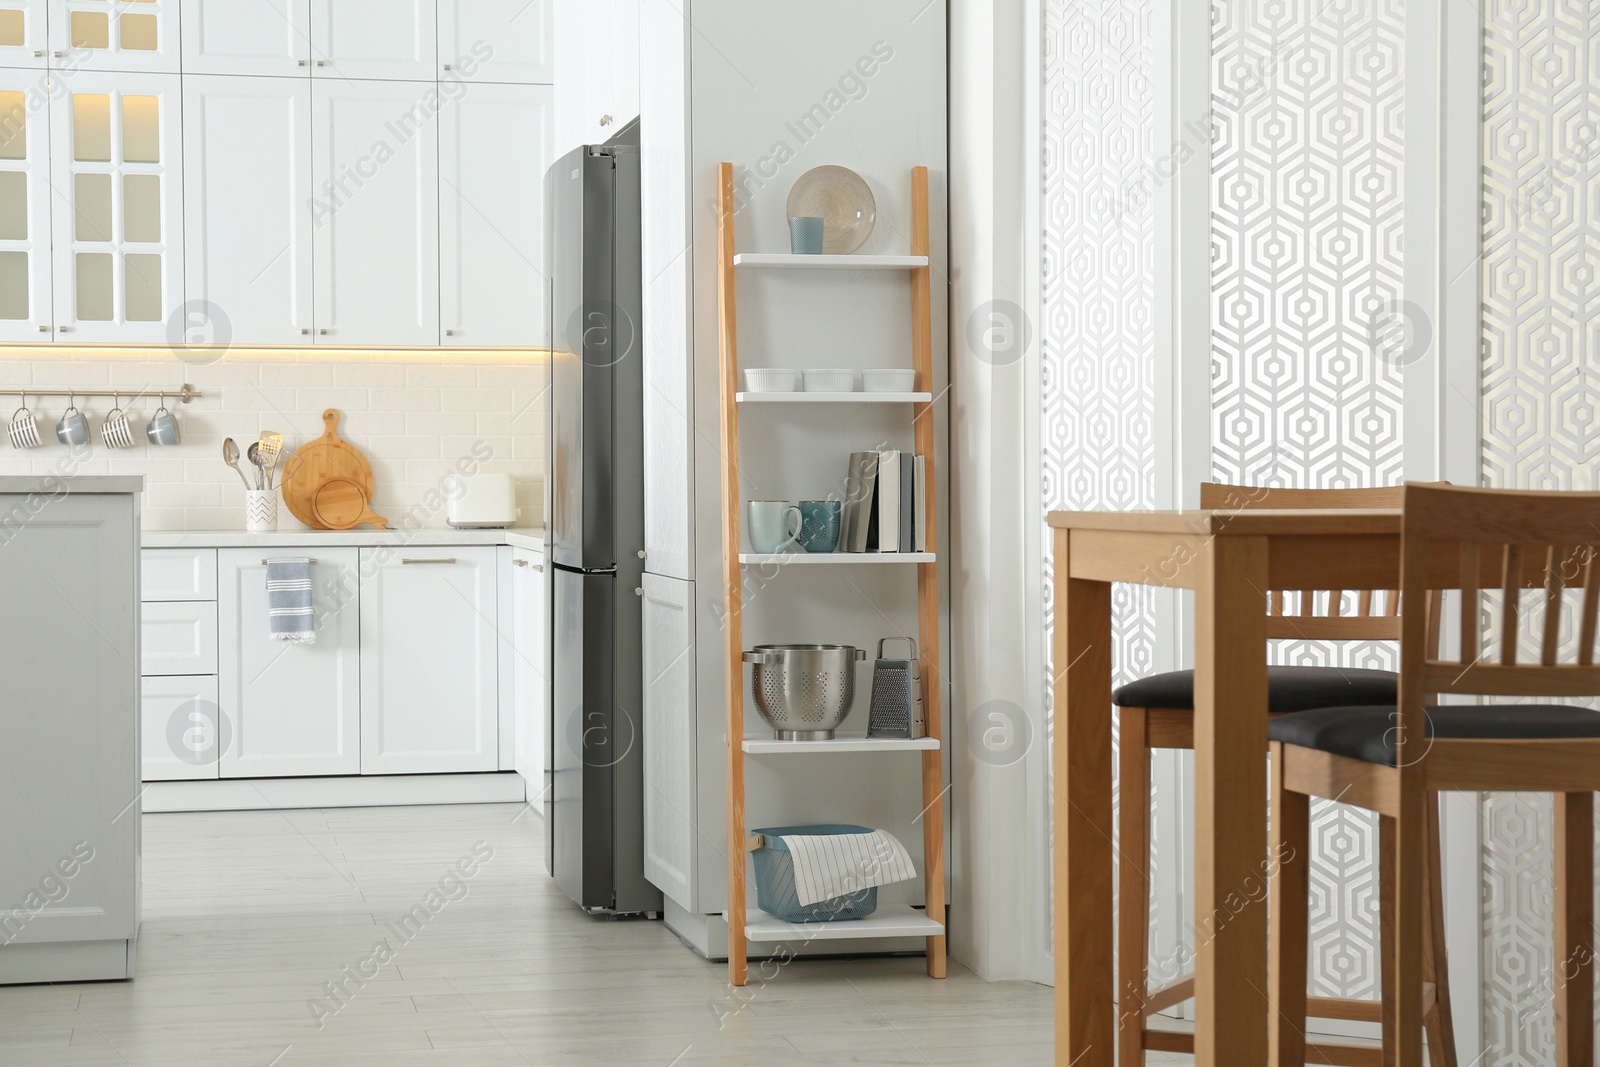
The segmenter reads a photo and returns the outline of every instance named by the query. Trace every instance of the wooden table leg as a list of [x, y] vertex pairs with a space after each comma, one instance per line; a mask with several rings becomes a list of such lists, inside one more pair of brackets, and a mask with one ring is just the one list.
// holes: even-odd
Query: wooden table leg
[[1265, 538], [1226, 536], [1210, 539], [1199, 562], [1204, 569], [1196, 591], [1195, 655], [1196, 997], [1195, 1067], [1264, 1067], [1268, 1046], [1267, 911], [1266, 651], [1265, 612], [1268, 550]]
[[1115, 1049], [1112, 878], [1111, 599], [1108, 583], [1069, 579], [1069, 531], [1056, 531], [1054, 663], [1054, 864], [1053, 877], [1056, 986], [1056, 1062], [1059, 1067], [1112, 1067]]

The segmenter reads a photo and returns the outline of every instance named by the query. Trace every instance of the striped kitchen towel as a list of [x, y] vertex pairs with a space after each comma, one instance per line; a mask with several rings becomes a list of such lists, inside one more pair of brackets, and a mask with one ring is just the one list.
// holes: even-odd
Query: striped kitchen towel
[[266, 585], [268, 597], [270, 639], [278, 641], [312, 644], [316, 637], [316, 620], [313, 602], [312, 560], [306, 557], [267, 559]]
[[784, 834], [781, 839], [791, 853], [798, 902], [803, 906], [855, 893], [867, 888], [916, 878], [916, 870], [905, 847], [889, 833], [878, 830], [869, 833], [813, 836]]

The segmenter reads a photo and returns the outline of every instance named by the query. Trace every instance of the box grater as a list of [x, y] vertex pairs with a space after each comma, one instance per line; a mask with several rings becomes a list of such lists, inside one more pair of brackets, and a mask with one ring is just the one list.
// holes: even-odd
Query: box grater
[[[917, 643], [909, 637], [880, 639], [874, 667], [868, 733], [871, 738], [917, 739], [927, 736]], [[884, 646], [888, 640], [904, 640], [909, 644], [910, 654], [906, 659], [884, 658]]]

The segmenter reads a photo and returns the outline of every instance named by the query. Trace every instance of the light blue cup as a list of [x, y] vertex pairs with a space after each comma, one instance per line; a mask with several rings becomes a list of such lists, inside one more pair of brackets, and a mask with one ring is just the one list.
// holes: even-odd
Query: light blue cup
[[823, 250], [824, 218], [818, 217], [798, 216], [790, 219], [791, 252], [797, 254], [821, 254]]

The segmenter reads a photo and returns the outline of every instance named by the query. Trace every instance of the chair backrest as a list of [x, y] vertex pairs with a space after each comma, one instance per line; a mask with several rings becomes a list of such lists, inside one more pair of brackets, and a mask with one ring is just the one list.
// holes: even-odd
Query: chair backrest
[[[1353, 612], [1345, 613], [1346, 590], [1271, 590], [1269, 596], [1268, 639], [1397, 641], [1401, 638], [1400, 595], [1396, 590], [1353, 590]], [[1265, 509], [1343, 510], [1352, 509], [1401, 509], [1405, 487], [1337, 489], [1306, 489], [1251, 487], [1209, 482], [1200, 486], [1200, 507], [1205, 510], [1222, 511]]]
[[[1600, 666], [1595, 665], [1597, 611], [1600, 605], [1600, 493], [1520, 491], [1410, 485], [1405, 488], [1403, 528], [1402, 588], [1405, 596], [1427, 596], [1443, 590], [1460, 590], [1460, 644], [1455, 659], [1443, 659], [1437, 648], [1427, 648], [1426, 635], [1405, 624], [1402, 648], [1402, 702], [1406, 691], [1485, 695], [1571, 697], [1600, 695]], [[1482, 602], [1484, 590], [1499, 591], [1498, 648], [1487, 657]], [[1521, 662], [1518, 647], [1525, 608], [1540, 637], [1537, 662]], [[1563, 604], [1576, 600], [1575, 615], [1563, 626]], [[1563, 631], [1574, 643], [1567, 662], [1563, 662]], [[1541, 590], [1530, 609], [1524, 602], [1527, 589]]]

